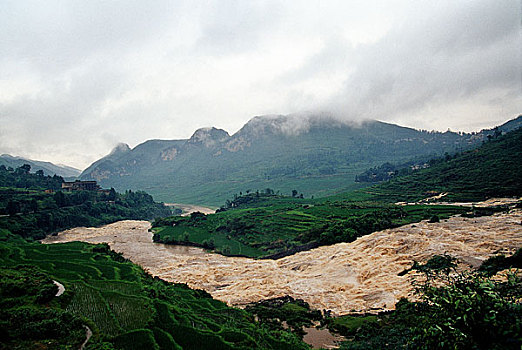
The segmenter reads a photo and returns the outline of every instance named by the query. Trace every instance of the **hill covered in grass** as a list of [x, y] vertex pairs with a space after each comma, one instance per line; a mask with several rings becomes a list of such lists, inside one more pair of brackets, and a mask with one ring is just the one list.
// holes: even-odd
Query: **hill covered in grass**
[[64, 177], [69, 178], [75, 178], [80, 175], [81, 171], [75, 168], [63, 165], [57, 165], [50, 162], [40, 161], [33, 160], [21, 157], [12, 156], [8, 154], [2, 154], [0, 157], [0, 167], [3, 166], [7, 168], [12, 168], [14, 169], [22, 166], [26, 164], [30, 165], [34, 172], [41, 170], [45, 175], [49, 175], [51, 176], [55, 175]]
[[315, 200], [281, 196], [273, 193], [267, 189], [267, 192], [258, 192], [237, 196], [234, 200], [230, 201], [215, 214], [205, 215], [197, 212], [185, 217], [176, 216], [157, 220], [153, 223], [154, 241], [172, 244], [184, 244], [200, 246], [228, 255], [239, 255], [251, 257], [270, 257], [275, 258], [320, 246], [343, 242], [352, 242], [358, 237], [377, 231], [435, 217], [438, 219], [465, 212], [470, 208], [450, 206], [429, 206], [425, 205], [399, 206], [374, 202], [363, 202], [331, 201], [327, 199]]
[[197, 213], [189, 217], [174, 217], [155, 221], [155, 238], [157, 242], [197, 245], [226, 254], [256, 257], [277, 257], [322, 245], [344, 242], [350, 242], [363, 235], [380, 230], [426, 219], [436, 220], [453, 214], [464, 213], [471, 209], [452, 206], [395, 206], [387, 203], [399, 201], [415, 201], [443, 194], [440, 200], [461, 201], [478, 201], [493, 197], [522, 196], [522, 128], [502, 135], [499, 131], [492, 134], [479, 148], [431, 160], [428, 167], [372, 187], [340, 195], [318, 199], [299, 198], [295, 190], [292, 197], [276, 194], [270, 189], [237, 195], [215, 214], [207, 216]]
[[[213, 128], [198, 129], [189, 140], [150, 140], [131, 149], [123, 144], [115, 148], [110, 154], [94, 163], [82, 172], [81, 179], [97, 180], [103, 187], [113, 187], [118, 190], [143, 190], [166, 202], [172, 202], [219, 206], [233, 193], [254, 189], [276, 188], [286, 193], [296, 189], [308, 196], [322, 197], [367, 186], [354, 181], [356, 175], [367, 169], [386, 162], [403, 163], [415, 158], [429, 158], [475, 147], [492, 132], [487, 130], [471, 134], [451, 132], [428, 132], [377, 121], [366, 121], [359, 124], [338, 121], [324, 116], [264, 116], [253, 118], [236, 133], [230, 136], [225, 130]], [[502, 126], [500, 130], [507, 130], [519, 124], [522, 120], [519, 118]]]
[[[358, 191], [359, 197], [374, 200], [413, 201], [440, 194], [445, 194], [442, 200], [459, 201], [478, 201], [493, 197], [501, 197], [522, 196], [522, 127], [506, 134], [492, 137], [478, 148], [430, 161], [428, 168], [418, 170], [410, 175], [398, 177], [379, 185]], [[357, 198], [357, 195], [349, 194], [345, 198]]]

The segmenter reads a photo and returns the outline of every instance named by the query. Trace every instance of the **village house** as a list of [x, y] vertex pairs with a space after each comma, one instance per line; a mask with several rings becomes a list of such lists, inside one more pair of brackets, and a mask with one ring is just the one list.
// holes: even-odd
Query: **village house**
[[85, 181], [77, 180], [73, 182], [63, 182], [62, 185], [62, 189], [69, 192], [76, 191], [97, 191], [101, 189], [101, 188], [97, 183], [96, 181]]

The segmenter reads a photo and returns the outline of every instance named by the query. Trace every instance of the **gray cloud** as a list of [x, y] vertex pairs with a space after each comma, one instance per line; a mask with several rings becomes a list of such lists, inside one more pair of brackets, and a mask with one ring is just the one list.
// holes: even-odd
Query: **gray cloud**
[[169, 28], [175, 28], [179, 20], [175, 2], [155, 1], [153, 6], [147, 2], [137, 1], [45, 1], [8, 1], [2, 2], [0, 41], [4, 54], [3, 59], [26, 61], [38, 69], [38, 73], [49, 75], [59, 73], [68, 68], [75, 67], [89, 57], [104, 57], [109, 61], [116, 61], [125, 54], [132, 51]]
[[201, 50], [205, 50], [213, 54], [233, 54], [238, 52], [255, 50], [267, 35], [280, 28], [285, 15], [289, 15], [283, 5], [277, 1], [257, 1], [249, 2], [234, 0], [227, 0], [211, 3], [208, 9], [203, 14], [201, 18], [202, 24], [202, 32], [197, 44], [197, 49]]
[[307, 111], [330, 112], [350, 120], [375, 118], [427, 129], [475, 129], [492, 126], [518, 114], [522, 105], [520, 3], [514, 0], [499, 1], [358, 1], [285, 2], [275, 1], [230, 1], [110, 1], [3, 1], [0, 12], [0, 152], [84, 167], [106, 153], [120, 141], [132, 146], [151, 138], [188, 138], [198, 127], [215, 126], [235, 133], [252, 115], [285, 114]]
[[[412, 117], [411, 123], [435, 116], [428, 112], [430, 108], [449, 105], [469, 100], [500, 97], [506, 109], [510, 108], [517, 114], [516, 108], [521, 106], [521, 95], [520, 18], [520, 7], [514, 2], [491, 2], [470, 3], [454, 7], [433, 8], [416, 14], [415, 20], [397, 27], [376, 43], [368, 45], [360, 50], [359, 60], [354, 71], [346, 80], [345, 89], [332, 99], [329, 106], [321, 106], [320, 109], [331, 108], [350, 118], [372, 118], [392, 120], [406, 116]], [[462, 115], [468, 122], [471, 116]], [[441, 122], [445, 118], [439, 115]], [[493, 102], [498, 105], [499, 99]], [[511, 117], [504, 115], [500, 118]]]

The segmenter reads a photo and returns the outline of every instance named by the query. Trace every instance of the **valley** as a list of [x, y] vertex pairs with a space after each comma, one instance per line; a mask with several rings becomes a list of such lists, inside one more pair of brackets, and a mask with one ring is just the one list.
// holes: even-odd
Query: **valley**
[[[337, 174], [316, 174], [312, 165], [307, 176], [329, 180], [312, 186], [336, 192], [335, 181], [358, 190], [317, 198], [308, 197], [285, 175], [277, 180], [289, 187], [267, 187], [233, 192], [193, 184], [183, 187], [200, 200], [192, 202], [179, 195], [171, 204], [157, 203], [147, 192], [127, 190], [119, 194], [114, 189], [68, 190], [62, 177], [30, 172], [29, 163], [16, 168], [0, 166], [0, 243], [1, 283], [0, 316], [5, 325], [8, 349], [34, 348], [46, 344], [91, 349], [300, 349], [337, 346], [335, 339], [341, 339], [340, 349], [380, 349], [394, 343], [393, 348], [441, 348], [440, 341], [456, 344], [464, 333], [467, 349], [479, 344], [485, 348], [512, 349], [521, 344], [520, 274], [514, 269], [522, 267], [521, 184], [522, 128], [504, 134], [496, 129], [479, 147], [433, 158], [419, 167], [411, 166], [419, 160], [367, 169], [359, 178], [368, 182], [351, 184]], [[197, 132], [190, 142], [177, 142], [187, 152], [185, 161], [223, 140], [233, 142], [223, 132], [207, 129]], [[121, 145], [111, 155], [110, 165], [119, 157], [136, 156], [135, 151]], [[339, 141], [351, 127], [329, 126], [318, 135], [336, 134]], [[226, 193], [227, 198], [217, 210], [216, 201]], [[326, 160], [326, 152], [308, 161]], [[378, 157], [380, 151], [374, 143], [371, 150]], [[85, 344], [87, 326], [93, 333]], [[388, 179], [375, 185], [384, 172]], [[171, 151], [165, 161], [180, 155]], [[244, 171], [250, 167], [248, 158], [242, 165]], [[197, 176], [213, 169], [203, 167]], [[246, 185], [239, 176], [236, 186]], [[205, 181], [213, 187], [220, 181]], [[369, 166], [363, 160], [357, 166]]]
[[243, 306], [251, 302], [288, 295], [305, 300], [314, 308], [330, 310], [337, 315], [372, 312], [394, 309], [395, 303], [402, 297], [415, 298], [412, 282], [420, 275], [411, 272], [402, 277], [398, 274], [412, 266], [413, 261], [424, 262], [434, 255], [449, 254], [457, 259], [462, 269], [477, 268], [481, 262], [498, 253], [510, 254], [522, 245], [522, 210], [514, 209], [508, 212], [474, 218], [452, 217], [437, 223], [422, 222], [376, 232], [360, 238], [351, 243], [342, 243], [321, 247], [276, 260], [259, 260], [210, 254], [199, 248], [158, 244], [152, 243], [152, 234], [148, 231], [150, 224], [144, 221], [122, 221], [99, 228], [74, 228], [46, 238], [43, 243], [58, 243], [78, 240], [93, 243], [107, 242], [113, 249], [141, 266], [153, 275], [172, 282], [186, 283], [192, 288], [203, 289], [219, 300], [235, 306]]

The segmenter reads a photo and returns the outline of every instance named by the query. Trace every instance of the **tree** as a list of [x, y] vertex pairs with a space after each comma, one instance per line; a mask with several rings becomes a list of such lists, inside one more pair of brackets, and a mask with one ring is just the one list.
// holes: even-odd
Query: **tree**
[[206, 248], [211, 250], [215, 248], [215, 243], [213, 238], [208, 239], [210, 240], [203, 240], [202, 245]]
[[418, 335], [415, 339], [422, 349], [519, 349], [521, 344], [519, 331], [522, 326], [522, 310], [516, 302], [516, 298], [511, 297], [509, 291], [516, 291], [522, 281], [514, 275], [508, 276], [508, 282], [500, 283], [490, 280], [479, 275], [458, 274], [454, 276], [445, 275], [443, 286], [439, 287], [429, 281], [422, 289], [424, 301], [428, 308], [427, 312], [428, 318], [418, 324]]
[[33, 198], [30, 202], [29, 205], [29, 207], [32, 212], [36, 212], [38, 209], [38, 204], [37, 200]]
[[63, 192], [59, 191], [55, 193], [53, 197], [58, 207], [63, 207], [67, 205], [67, 199], [64, 194]]
[[18, 172], [24, 174], [28, 174], [30, 172], [31, 168], [32, 167], [28, 164], [24, 164], [18, 168], [17, 171]]
[[116, 192], [114, 188], [111, 188], [108, 195], [107, 199], [110, 201], [115, 201], [116, 199]]
[[298, 193], [298, 191], [294, 189], [293, 191], [292, 189], [292, 197], [296, 197]]
[[20, 212], [21, 208], [20, 203], [17, 201], [12, 201], [10, 200], [7, 205], [6, 210], [8, 214], [8, 215], [12, 216]]

